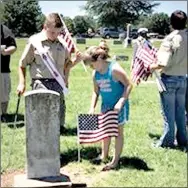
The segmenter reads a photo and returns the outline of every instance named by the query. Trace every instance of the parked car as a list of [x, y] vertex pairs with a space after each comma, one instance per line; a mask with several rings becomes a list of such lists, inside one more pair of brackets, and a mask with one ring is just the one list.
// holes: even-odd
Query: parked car
[[[134, 39], [136, 39], [138, 36], [137, 30], [131, 30], [131, 32], [129, 34], [129, 38]], [[125, 39], [127, 36], [127, 31], [123, 31], [125, 32], [121, 32], [119, 35], [120, 40], [121, 39]]]
[[117, 29], [113, 28], [103, 28], [101, 32], [102, 33], [100, 33], [102, 38], [108, 38], [106, 39], [111, 38], [119, 38], [119, 35], [120, 33]]

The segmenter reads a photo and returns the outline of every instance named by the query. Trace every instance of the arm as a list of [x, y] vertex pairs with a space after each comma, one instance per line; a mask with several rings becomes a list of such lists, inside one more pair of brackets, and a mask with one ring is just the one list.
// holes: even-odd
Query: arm
[[19, 94], [23, 94], [25, 90], [26, 83], [25, 79], [26, 75], [26, 68], [22, 67], [19, 66], [18, 70], [19, 74], [19, 83], [17, 89], [17, 93]]
[[7, 44], [6, 43], [6, 48], [5, 49], [1, 51], [1, 54], [5, 56], [7, 55], [11, 55], [16, 51], [17, 47], [16, 42], [13, 36], [9, 36], [5, 39]]
[[128, 97], [131, 91], [133, 86], [125, 72], [123, 68], [118, 64], [116, 64], [113, 70], [112, 74], [115, 80], [116, 80], [122, 83], [125, 87], [124, 91], [121, 98], [119, 99], [114, 108], [114, 110], [119, 111], [120, 111]]
[[15, 46], [11, 46], [7, 48], [5, 48], [5, 49], [1, 51], [2, 55], [6, 56], [7, 55], [11, 55], [16, 51], [16, 47]]
[[82, 54], [80, 52], [76, 52], [76, 56], [72, 61], [68, 52], [69, 51], [66, 51], [67, 57], [65, 61], [64, 72], [64, 76], [65, 76], [64, 78], [66, 86], [67, 88], [68, 86], [68, 81], [69, 75], [71, 68], [72, 68], [78, 63], [82, 60]]
[[34, 49], [31, 44], [32, 43], [28, 43], [25, 48], [21, 58], [19, 62], [18, 75], [19, 73], [19, 83], [17, 89], [17, 93], [19, 94], [23, 94], [25, 90], [26, 84], [26, 79], [25, 81], [26, 75], [26, 67], [27, 65], [32, 63], [34, 60], [34, 55], [33, 51]]
[[150, 67], [149, 67], [151, 71], [157, 70], [158, 69], [162, 69], [162, 71], [165, 67], [169, 66], [173, 50], [172, 47], [172, 41], [170, 41], [166, 39], [161, 43], [161, 45], [157, 54], [157, 62], [150, 65]]
[[94, 90], [92, 96], [91, 104], [90, 108], [89, 113], [93, 114], [96, 106], [97, 104], [99, 93], [99, 89], [94, 77], [95, 73], [95, 71], [93, 71], [93, 78]]

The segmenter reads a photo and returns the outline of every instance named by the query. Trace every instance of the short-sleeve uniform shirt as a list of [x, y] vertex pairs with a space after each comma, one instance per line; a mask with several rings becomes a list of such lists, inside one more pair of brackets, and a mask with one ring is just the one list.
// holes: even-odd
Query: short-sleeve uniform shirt
[[[27, 45], [26, 46], [19, 63], [20, 66], [25, 68], [28, 64], [29, 65], [30, 73], [32, 79], [49, 78], [53, 78], [53, 77], [48, 69], [42, 60], [36, 48], [32, 45], [33, 35], [29, 40]], [[70, 60], [70, 56], [68, 51], [66, 47], [57, 39], [56, 41], [49, 41], [44, 31], [43, 31], [33, 36], [36, 37], [42, 44], [43, 48], [49, 52], [49, 54], [53, 59], [55, 63], [55, 66], [63, 78], [64, 76], [64, 67], [66, 63]]]

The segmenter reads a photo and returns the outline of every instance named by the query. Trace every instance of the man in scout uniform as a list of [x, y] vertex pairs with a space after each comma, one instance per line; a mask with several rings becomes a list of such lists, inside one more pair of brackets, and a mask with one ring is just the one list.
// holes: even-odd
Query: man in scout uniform
[[187, 15], [182, 11], [178, 10], [178, 11], [173, 12], [170, 19], [173, 30], [164, 40], [161, 44], [157, 57], [158, 58], [157, 63], [152, 64], [150, 67], [150, 70], [161, 69], [161, 78], [166, 88], [165, 92], [160, 93], [161, 103], [163, 115], [164, 125], [164, 130], [163, 134], [160, 139], [155, 146], [158, 147], [166, 147], [173, 148], [175, 139], [175, 122], [177, 127], [177, 132], [176, 137], [178, 145], [183, 149], [187, 147], [187, 138], [185, 120], [185, 99], [186, 87], [187, 61], [187, 33], [185, 29], [187, 21]]
[[[47, 67], [44, 63], [40, 55], [40, 52], [36, 45], [43, 47], [43, 50], [47, 51], [50, 57], [54, 61], [56, 69], [64, 80], [66, 86], [68, 86], [68, 77], [71, 66], [72, 67], [81, 60], [78, 52], [74, 61], [74, 62], [71, 61], [69, 52], [62, 42], [58, 38], [62, 30], [63, 25], [59, 16], [57, 13], [51, 13], [46, 17], [43, 28], [41, 32], [30, 37], [27, 45], [26, 46], [19, 63], [19, 84], [17, 88], [17, 93], [23, 94], [25, 90], [26, 82], [25, 78], [26, 74], [26, 66], [29, 65], [31, 80], [32, 78], [32, 89], [48, 89], [53, 90], [60, 93], [60, 100], [61, 128], [64, 127], [65, 117], [65, 104], [63, 90], [61, 86], [53, 76]], [[33, 44], [37, 41], [37, 45]]]

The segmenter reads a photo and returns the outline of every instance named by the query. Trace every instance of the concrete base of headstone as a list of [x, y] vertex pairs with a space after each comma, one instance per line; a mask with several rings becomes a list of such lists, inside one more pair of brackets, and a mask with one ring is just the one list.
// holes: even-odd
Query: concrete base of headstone
[[76, 41], [77, 44], [86, 44], [86, 39], [84, 38], [77, 38]]
[[120, 40], [113, 40], [113, 44], [115, 45], [120, 44], [122, 44], [122, 41]]
[[124, 55], [114, 55], [113, 59], [117, 61], [128, 61], [129, 57]]
[[54, 182], [51, 178], [50, 181], [51, 179], [50, 183], [48, 179], [48, 181], [43, 181], [35, 179], [27, 179], [27, 178], [26, 174], [22, 174], [14, 176], [14, 183], [13, 187], [20, 187], [18, 188], [25, 187], [72, 187], [72, 184], [69, 178], [67, 178], [67, 176], [62, 175], [56, 178], [60, 179], [60, 177], [62, 181], [58, 181]]

